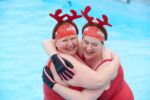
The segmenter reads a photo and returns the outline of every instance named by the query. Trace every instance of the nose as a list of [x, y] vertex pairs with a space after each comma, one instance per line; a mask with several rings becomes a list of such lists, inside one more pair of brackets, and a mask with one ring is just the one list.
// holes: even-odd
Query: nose
[[73, 42], [71, 40], [67, 40], [69, 41], [66, 43], [68, 43], [68, 47], [73, 47]]
[[89, 52], [93, 51], [92, 50], [92, 46], [89, 44], [88, 46], [87, 44], [86, 50]]

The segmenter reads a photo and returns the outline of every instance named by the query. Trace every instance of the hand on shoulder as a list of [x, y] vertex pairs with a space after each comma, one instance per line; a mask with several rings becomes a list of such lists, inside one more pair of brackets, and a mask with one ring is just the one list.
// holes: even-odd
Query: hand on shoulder
[[102, 58], [103, 60], [108, 59], [112, 59], [112, 54], [111, 50], [105, 47], [104, 46], [102, 53]]

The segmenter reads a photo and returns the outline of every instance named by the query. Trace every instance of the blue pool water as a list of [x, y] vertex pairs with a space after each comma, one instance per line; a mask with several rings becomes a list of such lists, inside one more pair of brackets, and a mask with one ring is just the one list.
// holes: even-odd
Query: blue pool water
[[[83, 10], [86, 5], [91, 5], [92, 7], [91, 15], [100, 17], [104, 13], [108, 15], [110, 22], [113, 26], [112, 28], [107, 27], [109, 34], [109, 38], [106, 44], [111, 49], [119, 54], [124, 70], [125, 74], [125, 78], [129, 84], [134, 94], [136, 100], [150, 100], [150, 87], [149, 89], [150, 81], [150, 34], [149, 30], [150, 26], [150, 2], [141, 2], [141, 0], [135, 0], [129, 4], [122, 3], [117, 0], [69, 0], [72, 2], [70, 3], [66, 0], [16, 0], [0, 0], [0, 63], [0, 100], [43, 100], [42, 85], [41, 74], [43, 65], [45, 64], [48, 58], [43, 49], [41, 44], [44, 39], [51, 37], [51, 31], [56, 23], [53, 19], [48, 16], [49, 12], [54, 12], [58, 8], [62, 8], [64, 12], [69, 12], [70, 9], [75, 9], [79, 12], [82, 8]], [[85, 20], [79, 19], [76, 22], [80, 29], [86, 22]]]

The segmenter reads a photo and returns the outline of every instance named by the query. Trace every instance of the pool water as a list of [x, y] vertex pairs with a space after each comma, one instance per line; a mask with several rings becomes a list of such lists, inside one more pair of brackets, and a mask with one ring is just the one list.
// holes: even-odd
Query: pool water
[[[114, 51], [119, 55], [123, 66], [126, 80], [130, 86], [134, 94], [135, 100], [150, 100], [150, 92], [149, 88], [150, 82], [150, 51], [150, 34], [149, 30], [150, 26], [150, 2], [141, 2], [141, 0], [133, 0], [128, 4], [121, 2], [118, 0], [61, 0], [19, 0], [0, 0], [0, 52], [0, 100], [43, 100], [42, 82], [41, 75], [42, 69], [48, 58], [43, 49], [41, 44], [44, 39], [51, 38], [51, 33], [53, 28], [56, 23], [53, 19], [48, 16], [49, 12], [53, 12], [54, 13], [57, 8], [62, 8], [64, 12], [69, 12], [70, 9], [74, 9], [78, 11], [78, 12], [86, 6], [91, 4], [92, 10], [89, 14], [95, 16], [100, 17], [103, 13], [108, 15], [110, 23], [114, 26], [111, 28], [107, 27], [109, 33], [109, 37], [106, 45]], [[75, 21], [80, 29], [87, 22], [83, 19], [79, 19]]]

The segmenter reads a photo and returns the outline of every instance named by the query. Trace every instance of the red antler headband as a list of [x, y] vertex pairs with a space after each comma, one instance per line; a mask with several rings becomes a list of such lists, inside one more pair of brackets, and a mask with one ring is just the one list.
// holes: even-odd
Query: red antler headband
[[[108, 23], [108, 19], [106, 15], [102, 14], [104, 15], [102, 15], [103, 21], [98, 18], [96, 18], [97, 22], [93, 22], [94, 18], [89, 16], [88, 15], [88, 14], [91, 9], [91, 7], [89, 6], [87, 6], [84, 11], [81, 11], [82, 14], [88, 22], [90, 25], [90, 23], [94, 23], [98, 24], [98, 25], [103, 27], [105, 25], [112, 27], [112, 25]], [[101, 34], [97, 34], [101, 32], [100, 31], [93, 28], [94, 27], [88, 26], [88, 28], [91, 28], [89, 29], [84, 30], [87, 32], [83, 32], [85, 36], [86, 35], [89, 35], [97, 38], [101, 40], [102, 41], [104, 41], [104, 37], [100, 35], [103, 35]], [[91, 31], [92, 28], [93, 29], [95, 30], [93, 30]], [[89, 30], [89, 32], [87, 31]]]
[[53, 18], [59, 23], [64, 21], [63, 19], [66, 17], [67, 17], [67, 20], [65, 20], [65, 22], [68, 21], [69, 22], [61, 25], [61, 27], [60, 25], [56, 31], [55, 37], [58, 39], [71, 35], [75, 35], [76, 33], [76, 29], [73, 27], [74, 26], [68, 23], [71, 22], [75, 19], [82, 17], [82, 15], [77, 15], [76, 11], [75, 10], [71, 10], [69, 11], [73, 14], [71, 16], [67, 14], [65, 14], [61, 16], [59, 15], [63, 12], [62, 11], [61, 9], [57, 9], [55, 13], [56, 14], [50, 14], [52, 13], [48, 14]]
[[52, 13], [48, 14], [55, 19], [58, 23], [62, 21], [65, 16], [66, 15], [59, 16], [60, 13], [61, 15], [62, 10], [61, 9], [57, 9], [55, 13], [56, 14], [50, 14]]
[[77, 15], [76, 11], [74, 10], [70, 10], [70, 11], [72, 14], [72, 16], [67, 15], [69, 14], [65, 14], [61, 16], [58, 15], [62, 13], [62, 10], [61, 9], [57, 9], [55, 13], [55, 14], [50, 13], [49, 15], [55, 19], [58, 23], [61, 22], [63, 22], [63, 18], [65, 17], [69, 18], [66, 20], [70, 21], [74, 21], [72, 20], [82, 17], [82, 15]]

